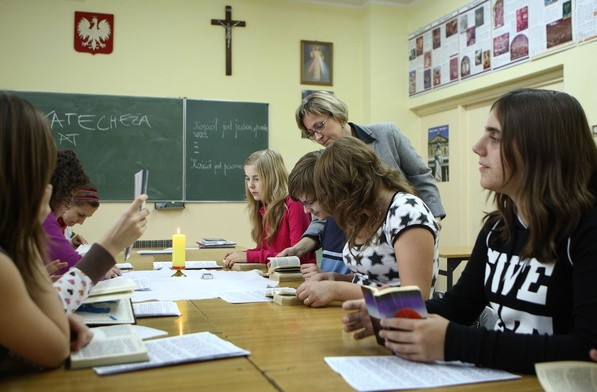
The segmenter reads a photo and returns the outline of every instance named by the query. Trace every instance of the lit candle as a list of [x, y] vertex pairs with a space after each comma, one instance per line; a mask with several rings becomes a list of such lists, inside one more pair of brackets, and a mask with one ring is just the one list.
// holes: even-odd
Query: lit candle
[[184, 234], [180, 234], [180, 230], [181, 229], [177, 228], [177, 234], [172, 235], [172, 244], [173, 248], [172, 257], [172, 268], [175, 269], [180, 270], [185, 268], [186, 250], [186, 237]]

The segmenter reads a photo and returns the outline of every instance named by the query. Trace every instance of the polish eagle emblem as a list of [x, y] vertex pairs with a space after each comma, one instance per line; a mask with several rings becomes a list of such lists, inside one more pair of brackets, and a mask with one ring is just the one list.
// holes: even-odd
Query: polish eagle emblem
[[75, 50], [82, 52], [88, 52], [93, 54], [100, 53], [111, 53], [113, 45], [114, 25], [114, 14], [103, 14], [87, 12], [75, 12]]
[[99, 21], [97, 17], [93, 16], [90, 22], [87, 18], [83, 18], [79, 21], [77, 29], [79, 36], [82, 40], [82, 45], [92, 50], [96, 50], [100, 48], [105, 48], [106, 45], [102, 42], [108, 40], [111, 34], [111, 29], [110, 25], [106, 19]]

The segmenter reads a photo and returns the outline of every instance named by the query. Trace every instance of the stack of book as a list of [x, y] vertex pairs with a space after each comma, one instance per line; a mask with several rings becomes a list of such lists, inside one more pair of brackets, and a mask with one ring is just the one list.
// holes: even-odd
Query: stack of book
[[198, 244], [200, 248], [233, 248], [236, 246], [236, 242], [230, 241], [228, 241], [222, 238], [202, 238], [201, 240], [197, 241], [197, 245]]

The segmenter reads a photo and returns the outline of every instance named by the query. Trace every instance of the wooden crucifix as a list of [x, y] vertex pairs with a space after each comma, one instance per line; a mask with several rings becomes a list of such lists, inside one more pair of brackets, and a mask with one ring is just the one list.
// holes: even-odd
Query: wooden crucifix
[[233, 27], [245, 27], [246, 25], [245, 21], [240, 21], [232, 20], [231, 15], [232, 10], [230, 6], [226, 6], [225, 11], [226, 19], [212, 19], [211, 22], [212, 25], [216, 25], [223, 26], [225, 29], [226, 57], [226, 75], [232, 75], [232, 54], [231, 49], [232, 39], [231, 35]]

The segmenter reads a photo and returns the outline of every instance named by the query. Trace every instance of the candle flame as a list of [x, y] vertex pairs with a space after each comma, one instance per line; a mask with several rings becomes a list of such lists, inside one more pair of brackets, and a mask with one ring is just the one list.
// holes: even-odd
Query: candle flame
[[181, 228], [177, 227], [177, 234], [180, 234], [180, 229]]

